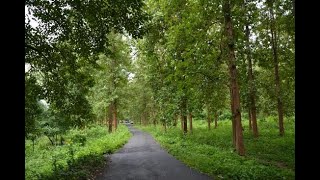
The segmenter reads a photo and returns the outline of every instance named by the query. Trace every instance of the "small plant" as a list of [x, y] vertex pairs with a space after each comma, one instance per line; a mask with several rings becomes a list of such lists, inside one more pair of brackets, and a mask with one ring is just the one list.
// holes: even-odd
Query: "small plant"
[[84, 146], [86, 142], [86, 140], [87, 140], [85, 135], [83, 134], [76, 134], [71, 138], [73, 139], [71, 139], [73, 143], [78, 143], [82, 146]]

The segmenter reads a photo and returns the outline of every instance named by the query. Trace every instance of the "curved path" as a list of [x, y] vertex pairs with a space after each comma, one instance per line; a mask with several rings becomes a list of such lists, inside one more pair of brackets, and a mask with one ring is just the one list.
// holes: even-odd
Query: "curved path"
[[188, 167], [181, 162], [177, 160], [171, 155], [161, 148], [159, 144], [149, 134], [136, 129], [131, 126], [133, 125], [128, 125], [128, 127], [133, 136], [124, 147], [108, 157], [108, 166], [104, 169], [102, 173], [96, 177], [96, 180], [181, 180], [207, 180], [213, 179]]

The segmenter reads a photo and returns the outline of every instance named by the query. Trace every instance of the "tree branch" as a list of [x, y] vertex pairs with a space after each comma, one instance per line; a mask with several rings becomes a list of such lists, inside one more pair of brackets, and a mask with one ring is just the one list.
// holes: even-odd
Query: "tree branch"
[[49, 59], [38, 49], [30, 45], [25, 43], [25, 47], [33, 50], [37, 52], [46, 59], [47, 63], [49, 62]]

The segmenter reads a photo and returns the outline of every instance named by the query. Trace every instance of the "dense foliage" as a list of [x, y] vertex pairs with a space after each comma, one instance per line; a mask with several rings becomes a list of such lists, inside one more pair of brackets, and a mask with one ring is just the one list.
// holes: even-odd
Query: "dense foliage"
[[64, 137], [64, 145], [52, 146], [49, 140], [44, 136], [36, 138], [34, 148], [30, 140], [26, 140], [26, 146], [25, 153], [26, 157], [25, 162], [25, 175], [26, 179], [87, 179], [93, 176], [95, 172], [105, 164], [105, 158], [103, 154], [108, 154], [112, 153], [126, 143], [131, 136], [131, 134], [125, 126], [119, 126], [119, 127], [116, 133], [108, 134], [104, 126], [94, 125], [83, 130], [77, 129], [68, 130]]

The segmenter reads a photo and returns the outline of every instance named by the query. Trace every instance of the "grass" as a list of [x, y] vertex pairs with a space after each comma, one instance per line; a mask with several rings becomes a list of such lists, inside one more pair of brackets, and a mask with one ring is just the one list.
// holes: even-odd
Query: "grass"
[[161, 145], [165, 149], [171, 154], [189, 166], [216, 179], [291, 179], [295, 179], [295, 157], [294, 126], [294, 120], [285, 120], [285, 137], [280, 137], [278, 132], [276, 118], [270, 117], [262, 121], [258, 121], [258, 125], [260, 136], [255, 140], [248, 129], [248, 120], [243, 120], [244, 132], [244, 142], [246, 150], [246, 156], [244, 157], [237, 155], [232, 146], [231, 125], [231, 121], [218, 121], [218, 125], [217, 129], [208, 130], [206, 121], [202, 120], [195, 120], [193, 123], [193, 134], [183, 135], [179, 126], [168, 128], [166, 133], [161, 126], [148, 126], [144, 127], [140, 126], [137, 127], [152, 134]]
[[[25, 178], [30, 180], [35, 179], [87, 179], [92, 177], [97, 169], [102, 168], [106, 161], [102, 154], [108, 153], [112, 153], [121, 147], [127, 142], [131, 135], [126, 126], [120, 125], [115, 133], [109, 134], [108, 135], [106, 127], [96, 125], [82, 130], [75, 129], [71, 130], [64, 136], [66, 140], [66, 145], [58, 146], [52, 146], [47, 138], [48, 137], [41, 137], [36, 140], [34, 152], [32, 148], [32, 142], [26, 139], [25, 152]], [[75, 137], [85, 137], [85, 141], [84, 146], [77, 142]]]

